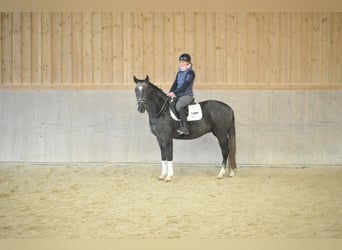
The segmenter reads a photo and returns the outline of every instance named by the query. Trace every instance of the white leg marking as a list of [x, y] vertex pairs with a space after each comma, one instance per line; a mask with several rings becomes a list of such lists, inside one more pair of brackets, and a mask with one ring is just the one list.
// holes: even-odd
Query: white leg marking
[[234, 177], [235, 175], [234, 170], [230, 170], [229, 175], [229, 177]]
[[172, 161], [168, 161], [167, 164], [167, 175], [165, 179], [165, 181], [170, 182], [168, 181], [172, 181], [173, 173], [174, 175], [173, 168], [173, 163]]
[[159, 180], [164, 180], [166, 178], [168, 170], [168, 166], [167, 161], [162, 161], [162, 172], [160, 176], [159, 175]]
[[218, 179], [222, 179], [223, 178], [226, 171], [224, 167], [221, 167], [221, 169], [218, 175], [216, 176]]

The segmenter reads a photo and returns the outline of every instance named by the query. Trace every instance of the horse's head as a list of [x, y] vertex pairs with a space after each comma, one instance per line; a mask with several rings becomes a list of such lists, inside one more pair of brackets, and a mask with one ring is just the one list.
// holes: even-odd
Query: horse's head
[[147, 98], [147, 96], [148, 98], [146, 89], [149, 82], [149, 79], [148, 74], [144, 80], [137, 79], [134, 75], [134, 80], [136, 84], [135, 91], [136, 96], [138, 105], [138, 111], [142, 113], [145, 112], [146, 108], [148, 108], [147, 103], [148, 102]]

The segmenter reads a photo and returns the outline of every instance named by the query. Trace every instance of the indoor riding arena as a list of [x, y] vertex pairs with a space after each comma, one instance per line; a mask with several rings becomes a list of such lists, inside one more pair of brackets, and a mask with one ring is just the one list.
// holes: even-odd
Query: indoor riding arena
[[[298, 239], [342, 239], [342, 11], [330, 10], [298, 11], [294, 8], [286, 11], [242, 11], [228, 8], [213, 10], [209, 8], [175, 10], [116, 9], [112, 6], [102, 11], [52, 11], [1, 10], [0, 29], [0, 239]], [[149, 116], [138, 112], [133, 76], [144, 80], [147, 74], [151, 82], [167, 92], [174, 80], [179, 67], [178, 58], [181, 53], [190, 53], [196, 75], [194, 89], [196, 101], [217, 100], [227, 103], [234, 110], [236, 131], [236, 155], [237, 169], [234, 177], [215, 178], [221, 169], [222, 155], [217, 139], [211, 134], [192, 140], [174, 140], [173, 157], [174, 175], [172, 181], [158, 180], [162, 167], [158, 143], [149, 126]]]

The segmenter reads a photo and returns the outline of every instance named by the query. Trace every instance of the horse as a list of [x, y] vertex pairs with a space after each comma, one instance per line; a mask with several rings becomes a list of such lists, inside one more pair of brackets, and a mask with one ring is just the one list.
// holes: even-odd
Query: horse
[[149, 119], [149, 123], [151, 131], [156, 137], [160, 148], [162, 165], [162, 172], [158, 179], [160, 180], [171, 181], [174, 174], [173, 167], [173, 139], [182, 139], [186, 140], [198, 138], [207, 133], [211, 132], [217, 138], [221, 151], [223, 159], [219, 174], [216, 177], [221, 180], [226, 172], [227, 160], [229, 156], [229, 177], [233, 177], [236, 166], [236, 137], [234, 112], [230, 106], [222, 102], [214, 100], [210, 100], [199, 102], [202, 109], [202, 119], [198, 121], [193, 121], [189, 122], [190, 135], [179, 135], [176, 130], [179, 125], [179, 121], [175, 121], [171, 116], [169, 110], [171, 105], [170, 103], [172, 98], [167, 96], [163, 90], [150, 82], [148, 74], [145, 79], [137, 79], [135, 75], [133, 78], [136, 85], [135, 89], [135, 93], [137, 101], [138, 110], [141, 114], [147, 111]]

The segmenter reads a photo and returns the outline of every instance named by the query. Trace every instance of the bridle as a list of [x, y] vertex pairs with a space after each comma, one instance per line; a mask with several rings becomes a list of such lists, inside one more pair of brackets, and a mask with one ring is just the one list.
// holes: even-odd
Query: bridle
[[[143, 96], [137, 100], [137, 104], [140, 105], [144, 105], [145, 108], [148, 112], [149, 110], [149, 104], [148, 106], [149, 101], [148, 99]], [[159, 117], [165, 110], [168, 103], [171, 98], [172, 97], [167, 97], [164, 102], [159, 112], [156, 115], [152, 115], [155, 117]]]
[[[145, 109], [148, 109], [148, 99], [144, 96], [147, 94], [142, 93], [141, 97], [139, 98], [137, 98], [137, 104], [139, 105], [143, 105]], [[140, 91], [142, 91], [142, 86], [139, 87]]]
[[145, 109], [149, 110], [148, 109], [148, 99], [143, 96], [141, 97], [143, 98], [139, 98], [137, 101], [137, 104], [140, 105], [144, 105]]
[[142, 99], [138, 99], [137, 104], [143, 104], [148, 103], [148, 100], [144, 98], [140, 98]]

